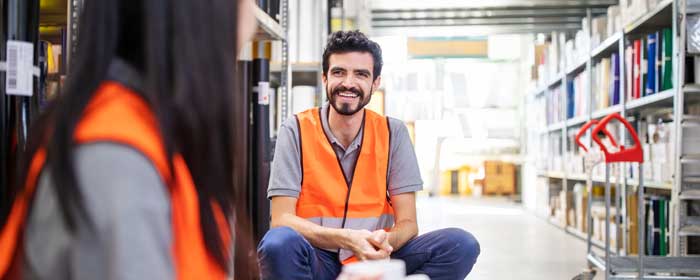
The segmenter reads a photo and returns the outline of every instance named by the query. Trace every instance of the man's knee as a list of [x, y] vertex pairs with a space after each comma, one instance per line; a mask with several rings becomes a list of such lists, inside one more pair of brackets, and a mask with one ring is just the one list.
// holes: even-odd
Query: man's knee
[[473, 265], [480, 253], [480, 246], [476, 238], [470, 233], [462, 229], [456, 228], [448, 228], [443, 230], [444, 239], [448, 246], [457, 249], [452, 251], [456, 254], [455, 257], [459, 259], [462, 264]]
[[302, 250], [305, 242], [304, 238], [296, 231], [288, 227], [277, 227], [269, 230], [262, 239], [258, 247], [258, 253], [261, 255], [268, 255], [282, 253], [290, 253], [290, 251], [298, 250]]

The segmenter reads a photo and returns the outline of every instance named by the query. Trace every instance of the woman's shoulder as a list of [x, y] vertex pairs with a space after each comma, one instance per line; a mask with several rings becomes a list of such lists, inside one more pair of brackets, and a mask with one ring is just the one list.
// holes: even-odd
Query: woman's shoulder
[[159, 172], [166, 176], [169, 169], [168, 158], [156, 116], [144, 98], [134, 91], [118, 82], [108, 81], [101, 85], [88, 105], [75, 130], [75, 141], [79, 144], [88, 144], [98, 142], [109, 142], [130, 147], [144, 155], [154, 164]]
[[69, 265], [72, 261], [91, 263], [95, 265], [91, 270], [98, 276], [100, 271], [106, 271], [107, 267], [98, 267], [106, 264], [110, 261], [102, 258], [105, 243], [100, 241], [111, 240], [113, 244], [143, 244], [136, 239], [148, 237], [167, 245], [171, 241], [170, 224], [170, 201], [168, 191], [152, 163], [141, 153], [132, 147], [110, 142], [95, 142], [77, 146], [74, 151], [75, 161], [75, 170], [87, 216], [95, 227], [88, 235], [82, 234], [88, 225], [82, 219], [77, 221], [76, 234], [72, 234], [68, 231], [59, 207], [56, 187], [51, 177], [51, 169], [48, 165], [40, 175], [33, 207], [29, 217], [25, 234], [26, 272], [32, 274], [40, 273], [47, 278], [58, 275], [66, 275]]

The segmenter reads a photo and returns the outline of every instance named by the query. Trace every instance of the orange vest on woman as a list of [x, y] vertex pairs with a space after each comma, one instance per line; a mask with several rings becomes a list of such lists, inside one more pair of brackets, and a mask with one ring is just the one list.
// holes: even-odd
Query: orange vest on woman
[[[390, 148], [390, 132], [388, 119], [370, 110], [364, 110], [363, 131], [359, 154], [353, 174], [352, 183], [348, 184], [337, 156], [321, 123], [321, 109], [315, 108], [297, 114], [300, 137], [302, 176], [301, 191], [296, 207], [296, 215], [322, 226], [333, 228], [364, 229], [372, 231], [380, 229], [390, 230], [394, 224], [394, 212], [389, 200], [387, 179]], [[339, 255], [341, 262], [346, 263], [356, 261], [351, 252], [341, 249]]]
[[[89, 104], [76, 128], [75, 141], [80, 144], [103, 141], [125, 144], [141, 152], [153, 163], [169, 189], [171, 205], [171, 221], [173, 234], [172, 255], [176, 279], [226, 279], [226, 273], [207, 251], [201, 229], [197, 192], [186, 163], [180, 155], [175, 155], [172, 161], [174, 174], [170, 173], [169, 163], [159, 130], [158, 122], [146, 102], [136, 93], [116, 82], [105, 82], [99, 88]], [[0, 279], [21, 279], [22, 263], [23, 237], [26, 218], [36, 186], [38, 177], [46, 161], [46, 150], [40, 149], [32, 160], [25, 187], [17, 196], [7, 222], [0, 233]], [[218, 207], [213, 208], [226, 249], [231, 241], [231, 236], [226, 219]]]

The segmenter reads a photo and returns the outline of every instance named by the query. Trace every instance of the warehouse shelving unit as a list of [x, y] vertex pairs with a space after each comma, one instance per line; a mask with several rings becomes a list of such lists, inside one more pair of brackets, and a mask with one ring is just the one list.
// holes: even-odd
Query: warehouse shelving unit
[[[660, 192], [670, 194], [670, 213], [669, 217], [670, 253], [668, 257], [644, 256], [644, 279], [700, 279], [696, 276], [700, 275], [700, 257], [688, 256], [687, 236], [700, 236], [700, 218], [686, 216], [685, 211], [689, 200], [700, 200], [700, 190], [690, 188], [689, 184], [700, 184], [700, 177], [685, 175], [683, 165], [700, 165], [700, 155], [684, 154], [682, 150], [683, 144], [683, 127], [700, 124], [696, 118], [691, 118], [684, 114], [684, 107], [686, 100], [699, 101], [700, 85], [684, 83], [686, 44], [686, 0], [662, 0], [645, 14], [611, 35], [593, 49], [589, 46], [587, 59], [565, 67], [566, 71], [529, 94], [528, 100], [532, 101], [545, 96], [558, 85], [562, 86], [563, 121], [536, 128], [534, 132], [541, 138], [553, 134], [562, 136], [561, 154], [562, 162], [567, 162], [567, 145], [571, 145], [567, 138], [571, 130], [576, 130], [584, 123], [590, 120], [602, 118], [612, 113], [617, 113], [629, 118], [644, 116], [662, 109], [673, 112], [675, 128], [671, 133], [675, 139], [675, 167], [673, 180], [669, 182], [655, 182], [645, 179], [643, 185], [646, 191], [654, 193]], [[645, 32], [657, 30], [661, 27], [671, 27], [673, 32], [673, 88], [659, 92], [633, 100], [626, 100], [625, 81], [625, 66], [620, 66], [620, 104], [597, 110], [591, 110], [594, 89], [591, 74], [596, 61], [614, 52], [620, 54], [619, 59], [622, 65], [626, 63], [624, 57], [626, 41], [638, 37]], [[616, 217], [618, 234], [624, 236], [612, 253], [618, 253], [608, 266], [614, 273], [613, 279], [636, 279], [637, 275], [623, 274], [636, 272], [638, 265], [637, 257], [626, 257], [628, 245], [626, 236], [629, 232], [627, 223], [619, 223], [624, 217]], [[567, 80], [584, 71], [589, 72], [585, 96], [588, 110], [581, 116], [566, 119]], [[536, 173], [538, 177], [561, 182], [562, 192], [570, 192], [570, 183], [590, 181], [601, 183], [606, 182], [604, 177], [568, 172], [565, 166], [562, 170], [541, 170]], [[624, 205], [625, 197], [631, 190], [639, 187], [639, 180], [626, 177], [626, 171], [618, 176], [611, 176], [610, 183], [617, 186], [617, 195], [614, 199], [615, 203], [622, 202], [620, 212], [628, 211]], [[585, 239], [586, 234], [571, 226], [562, 225], [546, 216], [549, 223], [578, 238]], [[627, 137], [621, 127], [620, 132], [622, 143], [627, 143]], [[599, 248], [604, 248], [602, 242], [593, 239], [593, 245]], [[589, 10], [586, 25], [591, 26], [591, 15]], [[688, 278], [672, 278], [684, 274], [692, 275]], [[590, 260], [592, 264], [600, 264], [600, 260]], [[629, 165], [624, 165], [621, 170], [627, 170]], [[650, 277], [649, 273], [657, 274]]]
[[272, 77], [271, 62], [273, 40], [282, 42], [280, 67], [281, 77], [279, 81], [281, 110], [281, 114], [289, 114], [288, 102], [290, 79], [290, 71], [288, 45], [287, 37], [289, 20], [288, 14], [289, 3], [285, 0], [281, 0], [279, 10], [279, 22], [258, 6], [254, 7], [254, 14], [257, 24], [257, 29], [252, 42], [252, 62], [246, 62], [245, 68], [250, 75], [250, 88], [245, 92], [249, 97], [251, 122], [248, 131], [248, 138], [250, 149], [248, 156], [249, 173], [248, 188], [248, 207], [253, 227], [253, 237], [257, 243], [269, 228], [270, 224], [269, 215], [269, 203], [266, 192], [269, 180], [274, 142], [271, 121], [277, 109], [271, 106], [270, 97], [274, 93], [270, 86]]

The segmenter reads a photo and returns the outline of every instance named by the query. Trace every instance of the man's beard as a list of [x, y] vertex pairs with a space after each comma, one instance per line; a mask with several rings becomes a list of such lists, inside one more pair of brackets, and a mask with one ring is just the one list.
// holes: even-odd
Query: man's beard
[[[327, 96], [331, 105], [339, 114], [348, 116], [353, 115], [365, 107], [369, 103], [371, 99], [371, 95], [365, 98], [364, 93], [361, 89], [355, 88], [347, 88], [341, 85], [336, 87], [328, 94], [329, 90], [327, 88]], [[341, 92], [351, 92], [355, 94], [358, 98], [358, 102], [355, 108], [352, 108], [350, 103], [343, 102], [337, 101], [338, 97]]]

